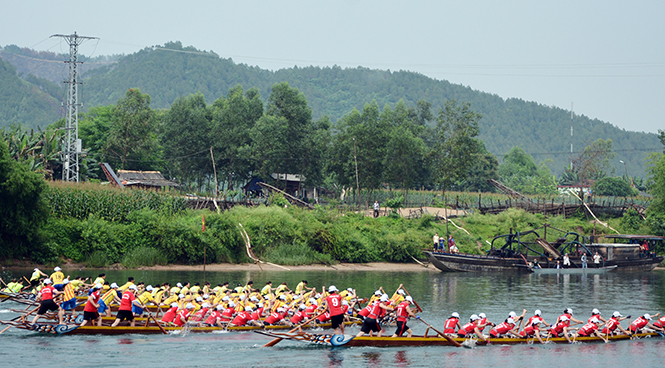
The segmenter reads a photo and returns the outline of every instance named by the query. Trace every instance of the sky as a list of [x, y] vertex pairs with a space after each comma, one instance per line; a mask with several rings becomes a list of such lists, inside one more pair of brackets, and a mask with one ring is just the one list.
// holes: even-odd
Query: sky
[[81, 44], [79, 52], [86, 56], [129, 54], [144, 48], [175, 41], [243, 63], [273, 70], [297, 66], [333, 66], [415, 71], [438, 80], [445, 80], [506, 98], [516, 98], [573, 111], [578, 114], [608, 122], [626, 130], [652, 132], [665, 128], [664, 84], [665, 80], [665, 1], [563, 0], [467, 1], [365, 1], [278, 1], [222, 1], [123, 0], [105, 1], [34, 0], [29, 2], [6, 2], [0, 15], [0, 47], [12, 44], [42, 51], [68, 52], [68, 47], [61, 38], [50, 38], [53, 33], [100, 37]]

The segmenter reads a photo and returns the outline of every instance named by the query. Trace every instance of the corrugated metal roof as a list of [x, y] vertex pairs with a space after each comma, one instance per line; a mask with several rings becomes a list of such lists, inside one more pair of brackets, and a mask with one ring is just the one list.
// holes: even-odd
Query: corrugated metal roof
[[161, 187], [168, 186], [174, 187], [179, 185], [171, 181], [165, 179], [162, 174], [158, 171], [144, 171], [122, 170], [118, 170], [117, 173], [118, 178], [122, 181], [124, 185], [141, 185]]

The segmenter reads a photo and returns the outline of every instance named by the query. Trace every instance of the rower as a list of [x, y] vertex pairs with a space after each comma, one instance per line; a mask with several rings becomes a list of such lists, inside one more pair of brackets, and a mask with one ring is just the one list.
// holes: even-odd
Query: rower
[[[650, 328], [654, 330], [663, 332], [663, 328], [658, 327], [649, 322], [652, 320], [652, 316], [648, 314], [643, 315], [637, 318], [630, 324], [629, 329], [633, 334], [638, 333], [642, 333], [642, 329], [646, 327]], [[661, 314], [659, 313], [653, 316], [657, 317]]]
[[195, 312], [193, 315], [190, 320], [193, 322], [199, 322], [203, 321], [206, 317], [208, 313], [210, 306], [207, 302], [203, 302], [201, 305], [201, 309]]
[[47, 278], [43, 283], [44, 285], [37, 296], [37, 301], [41, 300], [39, 309], [36, 316], [33, 318], [32, 323], [34, 324], [42, 315], [48, 311], [58, 311], [59, 324], [63, 324], [64, 311], [58, 304], [53, 301], [54, 297], [62, 293], [54, 288], [51, 284], [51, 280]]
[[538, 326], [541, 324], [548, 325], [541, 316], [542, 312], [539, 310], [534, 311], [534, 316], [530, 317], [526, 323], [524, 329], [520, 332], [520, 336], [524, 338], [533, 337], [537, 338], [541, 343], [544, 343], [540, 335], [540, 330]]
[[[145, 291], [141, 294], [137, 298], [141, 305], [147, 306], [149, 302], [158, 307], [158, 303], [155, 302], [152, 292], [155, 289], [149, 284], [145, 289]], [[143, 308], [136, 305], [132, 305], [132, 311], [137, 318], [143, 315]]]
[[326, 305], [327, 307], [331, 322], [331, 326], [334, 330], [334, 334], [344, 334], [344, 312], [342, 302], [342, 297], [339, 293], [339, 290], [333, 285], [331, 285], [328, 290], [330, 294], [325, 300], [323, 304], [325, 309]]
[[599, 326], [603, 323], [600, 319], [596, 317], [592, 317], [589, 322], [580, 328], [577, 332], [575, 338], [580, 337], [588, 337], [595, 336], [605, 339], [598, 330]]
[[75, 307], [76, 309], [76, 301], [77, 303], [76, 297], [73, 286], [70, 282], [69, 278], [65, 278], [62, 282], [63, 301], [61, 307], [66, 312], [72, 310], [72, 317], [75, 318], [76, 314]]
[[[122, 298], [119, 298], [117, 292], [118, 286], [116, 283], [112, 283], [109, 290], [103, 294], [99, 302], [98, 314], [102, 315], [106, 313], [107, 318], [111, 316], [111, 310], [110, 305], [114, 303], [120, 303]], [[97, 325], [100, 326], [100, 324]]]
[[553, 325], [548, 334], [548, 338], [551, 335], [555, 337], [563, 337], [570, 343], [571, 341], [569, 335], [569, 331], [574, 330], [570, 328], [570, 319], [564, 315], [559, 317], [558, 322]]
[[358, 314], [360, 316], [364, 318], [365, 318], [371, 313], [374, 303], [382, 294], [381, 290], [377, 290], [368, 302], [367, 306], [361, 310]]
[[596, 318], [602, 322], [605, 323], [608, 321], [601, 317], [601, 313], [598, 309], [594, 308], [592, 311], [592, 315], [588, 320], [588, 322], [590, 322], [592, 318]]
[[412, 331], [407, 325], [407, 321], [409, 317], [412, 317], [418, 319], [421, 317], [417, 315], [410, 309], [410, 304], [412, 304], [413, 300], [411, 296], [406, 296], [403, 302], [400, 303], [397, 307], [396, 313], [397, 315], [397, 328], [395, 332], [392, 337], [401, 337], [406, 331], [408, 339], [412, 337]]
[[230, 301], [227, 306], [223, 311], [221, 317], [221, 322], [226, 322], [224, 323], [232, 322], [230, 321], [234, 318], [235, 310], [235, 303], [232, 301]]
[[270, 281], [269, 280], [263, 288], [262, 288], [260, 293], [262, 296], [270, 294], [275, 288], [272, 288], [272, 282]]
[[296, 286], [295, 291], [295, 293], [301, 295], [307, 290], [310, 290], [310, 292], [313, 288], [307, 286], [308, 283], [307, 280], [303, 280]]
[[132, 307], [135, 305], [139, 307], [143, 308], [143, 305], [136, 299], [135, 294], [138, 290], [136, 286], [132, 284], [127, 289], [122, 295], [121, 302], [117, 313], [116, 318], [111, 327], [117, 327], [119, 323], [125, 320], [131, 321], [130, 322], [131, 327], [135, 327], [135, 321], [134, 316], [132, 312]]
[[619, 329], [623, 334], [627, 335], [631, 335], [630, 332], [622, 328], [620, 321], [630, 318], [630, 316], [624, 317], [617, 311], [615, 311], [610, 319], [608, 319], [604, 327], [601, 331], [604, 335], [614, 334], [614, 330]]
[[487, 338], [483, 335], [478, 326], [478, 322], [480, 321], [480, 317], [474, 314], [470, 316], [470, 322], [461, 327], [457, 332], [458, 337], [463, 338], [469, 337], [474, 333], [483, 341], [487, 342]]
[[378, 318], [382, 316], [386, 311], [392, 311], [394, 308], [388, 305], [389, 297], [387, 294], [383, 294], [379, 300], [374, 303], [372, 310], [368, 316], [364, 319], [363, 324], [360, 332], [355, 336], [358, 337], [362, 336], [367, 332], [371, 337], [373, 332], [377, 332], [377, 337], [381, 337], [382, 331], [378, 323]]
[[184, 309], [180, 310], [177, 315], [174, 321], [173, 322], [176, 326], [180, 327], [184, 327], [186, 324], [195, 306], [191, 303], [187, 303]]
[[83, 321], [80, 326], [84, 326], [90, 321], [96, 320], [99, 327], [101, 324], [101, 316], [98, 311], [99, 306], [99, 302], [101, 299], [101, 290], [104, 286], [101, 284], [95, 284], [93, 287], [93, 292], [89, 295], [84, 308]]
[[[652, 324], [654, 325], [654, 326], [662, 328], [665, 328], [665, 315], [663, 315], [659, 320]], [[627, 317], [630, 318], [630, 316]]]
[[47, 278], [48, 276], [37, 268], [35, 268], [33, 272], [29, 281], [31, 287], [35, 288], [39, 285], [39, 281], [40, 277], [43, 277]]
[[515, 322], [513, 318], [509, 317], [502, 323], [496, 326], [489, 331], [489, 335], [493, 338], [497, 338], [507, 336], [505, 335], [511, 334], [518, 337], [519, 332], [517, 331]]
[[55, 272], [50, 276], [50, 280], [52, 281], [53, 285], [54, 288], [59, 291], [62, 291], [64, 284], [63, 286], [63, 281], [65, 278], [64, 273], [63, 273], [61, 268], [56, 266], [54, 269]]
[[486, 326], [494, 327], [497, 325], [487, 320], [485, 313], [479, 313], [478, 315], [479, 319], [477, 323], [478, 329], [481, 333], [482, 333]]
[[293, 326], [300, 324], [307, 316], [306, 312], [305, 311], [307, 307], [304, 303], [298, 306], [298, 311], [291, 317], [290, 322]]
[[205, 321], [204, 325], [212, 327], [223, 327], [222, 320], [221, 312], [224, 308], [224, 306], [220, 304], [216, 308], [208, 317]]
[[570, 308], [566, 308], [561, 316], [559, 316], [556, 323], [555, 324], [560, 322], [562, 317], [567, 317], [568, 321], [568, 326], [573, 325], [579, 324], [583, 324], [583, 321], [573, 318], [573, 310]]
[[444, 326], [443, 333], [445, 334], [454, 335], [456, 332], [456, 328], [459, 330], [461, 327], [459, 321], [460, 317], [458, 313], [457, 312], [453, 312], [449, 318], [445, 321]]
[[178, 303], [174, 302], [170, 304], [170, 308], [165, 312], [163, 318], [162, 316], [161, 322], [169, 324], [172, 324], [176, 317], [179, 307]]
[[264, 325], [284, 325], [288, 322], [284, 320], [284, 317], [288, 314], [288, 310], [282, 307], [278, 308], [277, 309], [277, 310], [267, 317], [266, 317], [264, 321]]

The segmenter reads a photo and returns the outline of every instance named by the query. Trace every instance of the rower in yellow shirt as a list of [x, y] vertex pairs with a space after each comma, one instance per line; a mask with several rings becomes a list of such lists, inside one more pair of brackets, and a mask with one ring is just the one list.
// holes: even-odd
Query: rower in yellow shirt
[[393, 295], [390, 299], [392, 301], [392, 305], [394, 306], [399, 305], [403, 300], [404, 302], [405, 296], [404, 298], [405, 293], [403, 289], [399, 288]]
[[100, 273], [97, 278], [96, 278], [92, 284], [94, 285], [99, 284], [104, 285], [106, 276], [105, 273]]
[[39, 281], [41, 277], [48, 277], [48, 276], [37, 268], [35, 268], [33, 272], [29, 281], [30, 281], [30, 285], [34, 288], [41, 284]]
[[119, 291], [123, 291], [123, 292], [129, 288], [130, 286], [135, 285], [134, 282], [134, 277], [130, 277], [132, 276], [128, 277], [128, 281], [123, 285], [118, 288]]
[[310, 290], [310, 291], [314, 288], [307, 287], [308, 282], [306, 281], [308, 280], [303, 280], [296, 286], [295, 293], [296, 294], [302, 295], [305, 291]]
[[287, 282], [284, 282], [276, 288], [275, 293], [277, 295], [279, 295], [284, 292], [288, 290], [289, 292], [290, 290], [287, 285]]
[[64, 286], [63, 283], [64, 278], [65, 280], [65, 276], [61, 268], [56, 266], [54, 269], [55, 273], [51, 274], [50, 278], [52, 282], [53, 287], [59, 291], [62, 291]]
[[200, 284], [197, 282], [188, 290], [193, 294], [199, 295], [201, 290]]

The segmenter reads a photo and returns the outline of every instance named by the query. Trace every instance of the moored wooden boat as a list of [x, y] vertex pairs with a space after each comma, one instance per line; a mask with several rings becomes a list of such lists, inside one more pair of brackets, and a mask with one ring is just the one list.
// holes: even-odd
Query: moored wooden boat
[[554, 268], [533, 268], [532, 270], [534, 274], [604, 274], [616, 270], [618, 266], [614, 265], [612, 266], [603, 267], [597, 268], [562, 268], [558, 269]]
[[[321, 334], [303, 332], [283, 333], [257, 330], [255, 332], [266, 336], [324, 346], [334, 347], [345, 346], [351, 347], [358, 346], [387, 347], [430, 346], [454, 346], [451, 342], [444, 338], [438, 337], [435, 335], [425, 336], [399, 337], [393, 338], [389, 336], [375, 337], [366, 336], [356, 337], [353, 335], [343, 335]], [[489, 340], [489, 345], [504, 345], [527, 344], [535, 343], [533, 338], [507, 338], [493, 338]], [[595, 337], [578, 337], [575, 341], [581, 343], [604, 342], [603, 338]], [[471, 341], [477, 345], [488, 345], [482, 340], [473, 340], [455, 337], [453, 340], [461, 344], [467, 344]], [[650, 333], [634, 334], [632, 338], [648, 338], [661, 336], [656, 332]], [[618, 341], [632, 339], [627, 335], [615, 335], [608, 337], [608, 341]], [[550, 338], [548, 341], [552, 343], [569, 343], [564, 337]]]

